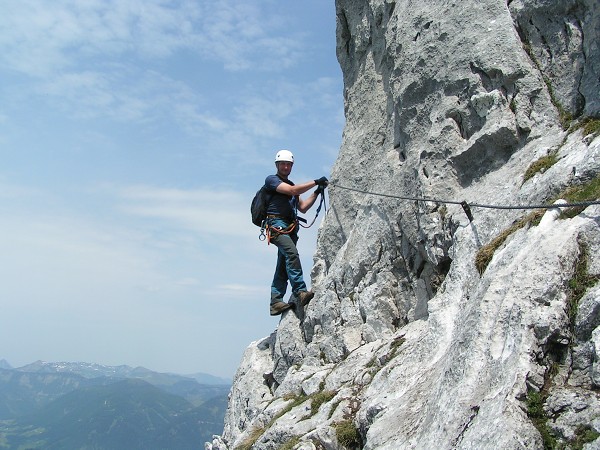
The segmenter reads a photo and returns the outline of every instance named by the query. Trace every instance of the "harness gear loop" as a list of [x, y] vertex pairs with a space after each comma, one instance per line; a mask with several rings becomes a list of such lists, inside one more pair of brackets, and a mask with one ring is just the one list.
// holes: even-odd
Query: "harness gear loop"
[[290, 234], [295, 230], [298, 223], [298, 222], [299, 221], [295, 220], [289, 226], [285, 228], [275, 227], [268, 224], [267, 224], [265, 228], [266, 234], [267, 244], [270, 245], [271, 237], [271, 233], [273, 232], [279, 234]]
[[288, 234], [292, 233], [295, 229], [299, 221], [295, 220], [288, 226], [288, 227], [284, 228], [269, 226], [268, 227], [269, 230], [273, 229], [276, 233], [283, 234]]

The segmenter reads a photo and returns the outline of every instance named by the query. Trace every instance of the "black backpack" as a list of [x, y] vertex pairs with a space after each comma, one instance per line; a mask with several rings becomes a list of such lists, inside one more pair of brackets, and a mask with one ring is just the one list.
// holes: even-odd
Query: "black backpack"
[[253, 199], [251, 204], [251, 208], [252, 222], [257, 226], [263, 228], [267, 215], [267, 210], [269, 202], [273, 194], [268, 190], [265, 185], [258, 190]]

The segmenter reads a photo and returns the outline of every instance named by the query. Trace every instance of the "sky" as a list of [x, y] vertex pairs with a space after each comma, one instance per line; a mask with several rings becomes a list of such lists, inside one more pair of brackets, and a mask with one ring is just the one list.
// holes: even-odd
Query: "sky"
[[[249, 204], [266, 176], [275, 172], [274, 155], [278, 149], [291, 149], [296, 160], [290, 179], [298, 183], [329, 175], [339, 150], [344, 122], [341, 71], [335, 55], [335, 1], [223, 0], [53, 0], [0, 0], [0, 265], [0, 357], [16, 368], [38, 360], [141, 366], [155, 371], [188, 374], [201, 372], [232, 379], [248, 344], [274, 332], [281, 318], [269, 316], [269, 296], [277, 249], [258, 240], [259, 229], [251, 223]], [[299, 249], [308, 284], [322, 211], [314, 227], [300, 231]], [[313, 220], [315, 208], [305, 215]]]

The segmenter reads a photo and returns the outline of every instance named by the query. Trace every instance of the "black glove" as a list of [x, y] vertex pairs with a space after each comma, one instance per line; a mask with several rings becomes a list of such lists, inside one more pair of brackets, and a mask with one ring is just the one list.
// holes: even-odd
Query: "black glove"
[[319, 186], [326, 187], [328, 184], [329, 183], [327, 178], [323, 176], [323, 177], [314, 180], [315, 184]]
[[314, 192], [317, 196], [323, 193], [325, 189], [325, 186], [320, 185]]

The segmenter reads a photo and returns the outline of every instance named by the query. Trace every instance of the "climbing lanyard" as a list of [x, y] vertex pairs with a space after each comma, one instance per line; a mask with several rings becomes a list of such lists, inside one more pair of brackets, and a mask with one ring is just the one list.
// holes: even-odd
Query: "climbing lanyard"
[[323, 189], [320, 194], [321, 195], [321, 199], [318, 207], [317, 208], [315, 216], [312, 221], [309, 225], [305, 225], [299, 224], [304, 228], [310, 228], [315, 222], [320, 212], [322, 206], [325, 206], [325, 212], [327, 209], [325, 201], [325, 194]]

